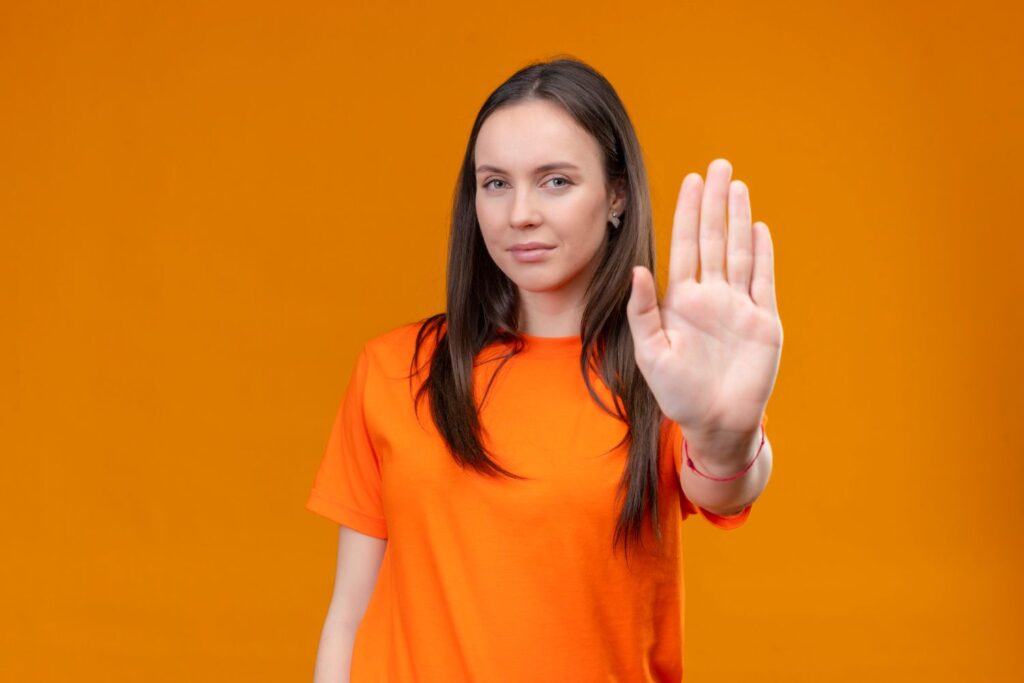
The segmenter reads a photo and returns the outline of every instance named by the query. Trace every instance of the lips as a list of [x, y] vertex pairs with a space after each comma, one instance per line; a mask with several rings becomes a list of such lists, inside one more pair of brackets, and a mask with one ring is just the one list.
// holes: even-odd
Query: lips
[[530, 242], [513, 246], [510, 250], [513, 259], [521, 263], [527, 263], [542, 262], [548, 259], [548, 255], [555, 249], [555, 245], [548, 245], [544, 243], [536, 242]]
[[537, 249], [549, 249], [554, 247], [554, 245], [538, 242], [529, 242], [515, 245], [510, 248], [513, 251], [529, 251]]

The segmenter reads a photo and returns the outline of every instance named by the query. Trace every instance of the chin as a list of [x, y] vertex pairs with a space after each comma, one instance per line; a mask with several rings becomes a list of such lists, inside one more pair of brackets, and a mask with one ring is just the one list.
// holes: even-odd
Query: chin
[[524, 291], [531, 292], [544, 292], [558, 290], [568, 285], [571, 281], [572, 277], [566, 274], [551, 270], [541, 273], [541, 272], [525, 275], [521, 272], [509, 274], [509, 277], [518, 288]]

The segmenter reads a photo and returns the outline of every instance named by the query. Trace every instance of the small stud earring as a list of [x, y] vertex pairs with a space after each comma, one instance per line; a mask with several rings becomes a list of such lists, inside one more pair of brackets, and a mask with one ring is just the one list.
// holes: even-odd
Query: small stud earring
[[615, 229], [619, 228], [621, 220], [617, 218], [617, 212], [612, 212], [610, 221]]

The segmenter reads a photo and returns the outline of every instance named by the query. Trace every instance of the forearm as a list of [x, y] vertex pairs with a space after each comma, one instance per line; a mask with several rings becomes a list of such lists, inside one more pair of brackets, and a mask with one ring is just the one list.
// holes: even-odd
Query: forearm
[[[772, 467], [772, 450], [766, 434], [765, 440], [759, 456], [744, 474], [730, 481], [718, 481], [703, 477], [695, 472], [687, 465], [685, 452], [681, 453], [680, 484], [685, 495], [693, 504], [720, 515], [728, 516], [737, 514], [758, 498], [766, 486]], [[730, 477], [743, 469], [753, 460], [761, 443], [761, 426], [753, 434], [731, 438], [684, 434], [687, 443], [686, 447], [699, 472], [715, 477]]]
[[323, 625], [316, 661], [314, 676], [314, 683], [349, 683], [351, 662], [355, 636], [356, 627], [343, 622], [329, 613]]

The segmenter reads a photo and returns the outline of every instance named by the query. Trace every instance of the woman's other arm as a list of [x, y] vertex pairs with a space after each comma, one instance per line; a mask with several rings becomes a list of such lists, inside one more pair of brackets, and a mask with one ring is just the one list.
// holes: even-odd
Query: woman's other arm
[[348, 683], [355, 635], [373, 591], [388, 540], [367, 535], [340, 524], [336, 574], [332, 596], [321, 634], [314, 673], [314, 683]]

